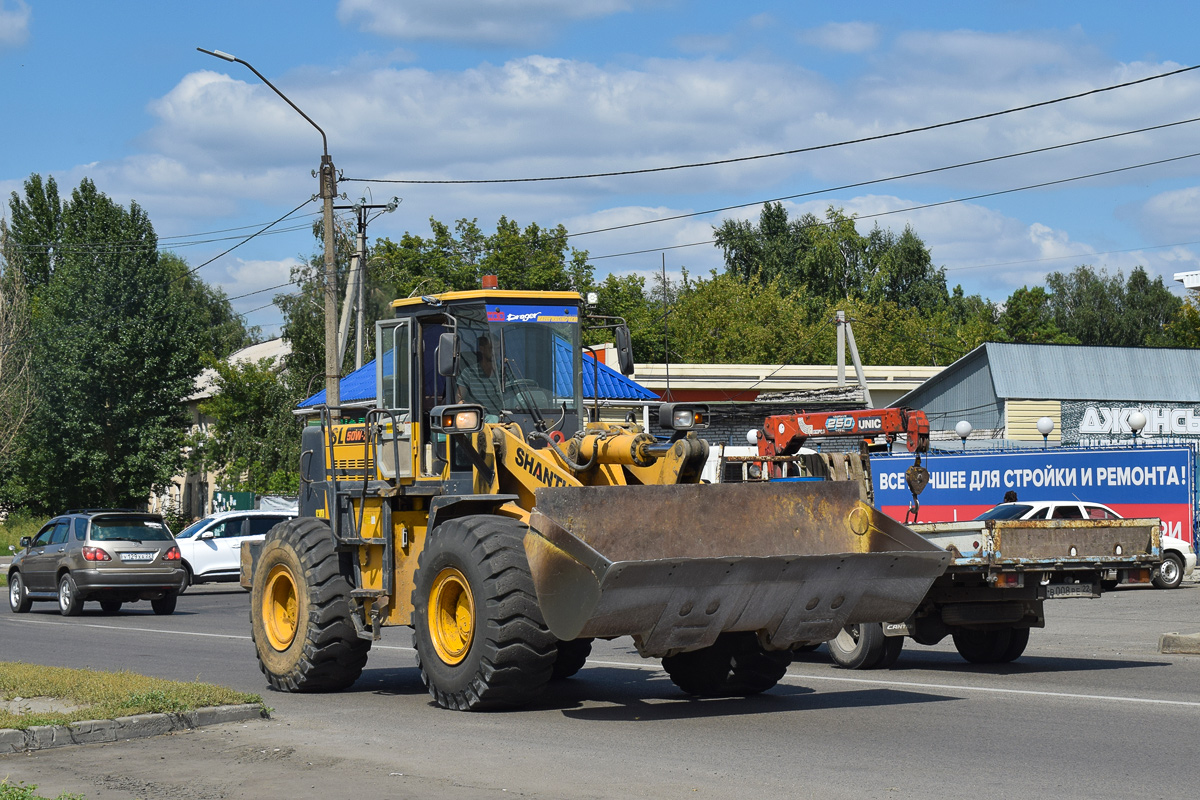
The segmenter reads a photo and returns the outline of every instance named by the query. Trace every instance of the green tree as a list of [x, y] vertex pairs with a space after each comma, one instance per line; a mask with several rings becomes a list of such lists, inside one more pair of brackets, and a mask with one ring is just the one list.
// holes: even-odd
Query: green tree
[[257, 363], [231, 364], [224, 360], [211, 360], [208, 365], [216, 371], [213, 396], [200, 404], [200, 411], [214, 419], [206, 437], [197, 441], [193, 456], [197, 464], [209, 467], [220, 473], [219, 486], [226, 490], [250, 491], [260, 494], [295, 494], [299, 487], [300, 425], [291, 412], [301, 399], [283, 378], [279, 367], [265, 359]]
[[[5, 494], [43, 511], [90, 506], [138, 506], [177, 472], [187, 423], [184, 400], [192, 392], [206, 338], [197, 308], [180, 302], [176, 273], [158, 256], [155, 232], [145, 212], [134, 202], [126, 210], [99, 191], [90, 180], [84, 179], [62, 208], [60, 237], [44, 244], [59, 254], [45, 284], [31, 278], [35, 406], [19, 449], [6, 474]], [[23, 226], [35, 216], [37, 192], [13, 198], [13, 236], [20, 242], [37, 238]]]
[[1079, 344], [1078, 340], [1062, 331], [1056, 323], [1049, 293], [1042, 287], [1022, 287], [1014, 292], [1008, 299], [998, 321], [1000, 338], [1005, 342], [1043, 344], [1052, 343], [1063, 344]]
[[61, 244], [63, 220], [63, 209], [56, 182], [52, 176], [43, 181], [42, 177], [36, 173], [24, 182], [24, 196], [12, 193], [9, 205], [12, 223], [0, 219], [0, 253], [9, 268], [19, 271], [31, 293], [35, 293], [47, 285], [61, 256]]
[[1062, 332], [1086, 345], [1139, 346], [1164, 344], [1170, 340], [1164, 328], [1180, 310], [1182, 301], [1173, 295], [1159, 276], [1152, 282], [1143, 267], [1135, 267], [1127, 282], [1121, 272], [1110, 276], [1104, 269], [1097, 272], [1087, 265], [1080, 265], [1069, 273], [1055, 272], [1047, 276], [1048, 301], [1055, 324]]

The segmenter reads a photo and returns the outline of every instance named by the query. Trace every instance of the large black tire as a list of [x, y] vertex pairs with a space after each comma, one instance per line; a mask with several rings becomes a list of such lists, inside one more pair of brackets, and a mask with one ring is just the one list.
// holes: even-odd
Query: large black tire
[[58, 581], [58, 599], [59, 609], [62, 616], [76, 616], [81, 613], [84, 601], [80, 595], [74, 579], [69, 572], [64, 572]]
[[183, 582], [178, 594], [184, 594], [194, 583], [194, 579], [193, 572], [190, 566], [187, 562], [183, 562], [183, 566], [185, 574]]
[[102, 612], [109, 615], [115, 614], [119, 612], [123, 604], [121, 600], [101, 600], [100, 604]]
[[775, 686], [784, 675], [792, 659], [792, 653], [785, 651], [765, 651], [753, 632], [723, 633], [711, 646], [662, 658], [662, 665], [674, 684], [687, 694], [705, 697], [745, 696], [760, 693]]
[[831, 658], [837, 666], [847, 669], [861, 670], [877, 668], [884, 656], [886, 640], [880, 623], [848, 624], [837, 637], [828, 641], [827, 645]]
[[252, 580], [250, 611], [252, 635], [261, 669], [272, 689], [291, 692], [337, 691], [349, 687], [360, 677], [372, 642], [358, 636], [351, 616], [350, 583], [341, 573], [332, 533], [326, 522], [310, 517], [299, 517], [280, 524], [269, 530], [258, 559]]
[[169, 615], [173, 614], [176, 608], [178, 595], [174, 593], [168, 593], [162, 597], [151, 600], [151, 604], [153, 611], [156, 615]]
[[27, 589], [23, 581], [23, 577], [19, 571], [14, 571], [8, 577], [10, 608], [13, 613], [26, 613], [30, 611], [33, 601], [29, 598]]
[[1009, 643], [1001, 657], [998, 663], [1008, 663], [1014, 661], [1022, 655], [1026, 648], [1029, 640], [1031, 628], [1012, 628]]
[[443, 708], [466, 711], [514, 707], [531, 701], [551, 679], [558, 653], [557, 640], [543, 621], [523, 544], [527, 526], [511, 518], [477, 515], [448, 520], [434, 528], [419, 556], [412, 597], [414, 641], [421, 677], [434, 701]]
[[1165, 553], [1163, 559], [1162, 564], [1155, 570], [1152, 580], [1154, 586], [1160, 589], [1177, 589], [1182, 582], [1184, 569], [1182, 560], [1173, 553]]
[[[979, 664], [987, 664], [1002, 663], [1012, 641], [1013, 629], [972, 630], [966, 629], [953, 633], [953, 640], [956, 648], [962, 657], [969, 662]], [[1023, 629], [1027, 640], [1028, 629]]]
[[557, 652], [551, 679], [558, 680], [569, 678], [577, 673], [585, 664], [587, 658], [590, 654], [593, 640], [588, 637], [568, 641], [558, 640], [557, 645]]
[[1107, 592], [1115, 590], [1120, 584], [1120, 580], [1114, 579], [1102, 579], [1100, 582], [1102, 592]]
[[876, 665], [876, 669], [889, 669], [895, 664], [902, 652], [904, 644], [905, 637], [901, 636], [885, 636], [883, 651], [879, 661]]

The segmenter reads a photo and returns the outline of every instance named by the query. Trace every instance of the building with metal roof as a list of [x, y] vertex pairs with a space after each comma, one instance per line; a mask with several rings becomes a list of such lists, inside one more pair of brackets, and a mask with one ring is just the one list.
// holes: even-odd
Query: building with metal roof
[[953, 431], [960, 420], [970, 423], [974, 431], [970, 437], [1044, 442], [1036, 421], [1047, 416], [1055, 424], [1048, 441], [1074, 445], [1129, 444], [1134, 438], [1128, 417], [1140, 409], [1148, 419], [1140, 437], [1159, 442], [1188, 442], [1200, 444], [1200, 349], [1146, 348], [985, 343], [895, 401], [894, 405], [923, 409], [929, 417], [935, 438], [958, 439]]

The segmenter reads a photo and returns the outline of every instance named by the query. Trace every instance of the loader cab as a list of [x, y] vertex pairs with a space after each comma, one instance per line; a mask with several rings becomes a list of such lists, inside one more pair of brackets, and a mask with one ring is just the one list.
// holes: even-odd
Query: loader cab
[[453, 478], [471, 472], [471, 464], [430, 422], [433, 408], [465, 403], [483, 406], [485, 422], [517, 423], [526, 434], [539, 430], [569, 438], [580, 428], [582, 409], [579, 294], [568, 292], [528, 292], [483, 290], [397, 300], [393, 304], [397, 317], [377, 323], [377, 405], [410, 424], [414, 462], [411, 475], [417, 480]]

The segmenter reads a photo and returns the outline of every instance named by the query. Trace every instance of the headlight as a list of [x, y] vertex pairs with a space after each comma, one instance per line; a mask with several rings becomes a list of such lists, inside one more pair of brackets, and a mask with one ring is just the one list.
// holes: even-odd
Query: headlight
[[436, 407], [430, 411], [431, 424], [436, 432], [448, 434], [454, 434], [473, 433], [481, 430], [484, 412], [482, 406], [471, 404], [457, 404]]
[[707, 404], [684, 404], [673, 403], [659, 405], [659, 426], [678, 431], [686, 431], [707, 428], [709, 423], [709, 410]]

